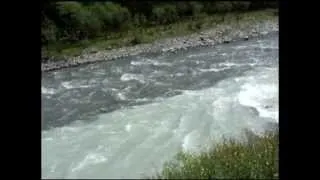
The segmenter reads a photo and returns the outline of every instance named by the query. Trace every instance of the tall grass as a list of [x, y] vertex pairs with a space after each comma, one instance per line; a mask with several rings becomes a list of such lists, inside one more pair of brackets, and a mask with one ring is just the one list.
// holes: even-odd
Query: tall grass
[[163, 170], [152, 178], [163, 179], [239, 179], [278, 179], [278, 149], [279, 137], [278, 132], [268, 132], [263, 136], [259, 136], [251, 134], [248, 142], [242, 143], [231, 140], [227, 140], [223, 143], [216, 146], [215, 148], [208, 151], [197, 154], [181, 152], [176, 156], [175, 160], [165, 164]]

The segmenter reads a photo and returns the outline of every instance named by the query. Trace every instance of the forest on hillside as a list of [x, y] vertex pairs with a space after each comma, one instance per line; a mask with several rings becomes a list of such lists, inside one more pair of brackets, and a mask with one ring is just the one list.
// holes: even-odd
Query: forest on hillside
[[41, 12], [41, 42], [43, 47], [53, 43], [60, 42], [66, 42], [71, 43], [83, 40], [101, 37], [106, 39], [111, 38], [109, 33], [116, 32], [123, 32], [137, 28], [144, 28], [159, 25], [166, 25], [187, 19], [191, 19], [203, 16], [232, 12], [252, 11], [267, 8], [277, 8], [279, 4], [275, 1], [189, 1], [148, 1], [126, 0], [120, 1], [92, 1], [81, 2], [75, 1], [53, 2], [48, 2], [44, 3]]

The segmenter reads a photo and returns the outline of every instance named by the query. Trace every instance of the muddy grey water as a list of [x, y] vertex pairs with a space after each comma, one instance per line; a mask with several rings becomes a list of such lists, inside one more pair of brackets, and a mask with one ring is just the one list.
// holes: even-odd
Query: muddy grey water
[[179, 151], [192, 151], [196, 152], [212, 145], [223, 137], [244, 138], [243, 129], [249, 129], [258, 134], [266, 130], [268, 124], [278, 122], [278, 33], [263, 38], [220, 45], [215, 47], [197, 48], [179, 52], [175, 54], [171, 53], [152, 55], [137, 56], [108, 62], [99, 63], [56, 71], [42, 74], [42, 178], [137, 178], [150, 175], [160, 170], [164, 162], [170, 160]]

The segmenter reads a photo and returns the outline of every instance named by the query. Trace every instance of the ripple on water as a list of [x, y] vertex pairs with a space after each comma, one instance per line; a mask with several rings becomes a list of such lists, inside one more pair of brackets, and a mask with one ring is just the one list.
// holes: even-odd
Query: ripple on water
[[136, 74], [127, 73], [123, 74], [120, 78], [121, 81], [125, 81], [136, 80], [142, 83], [145, 83], [145, 79], [143, 75], [141, 74]]

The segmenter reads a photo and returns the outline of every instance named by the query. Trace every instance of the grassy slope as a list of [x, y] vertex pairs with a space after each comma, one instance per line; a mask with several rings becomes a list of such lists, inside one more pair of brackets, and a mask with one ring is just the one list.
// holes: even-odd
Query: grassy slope
[[[278, 132], [268, 133], [263, 137], [259, 137], [251, 134], [251, 140], [247, 143], [241, 143], [233, 141], [226, 141], [208, 152], [203, 152], [199, 154], [183, 153], [179, 153], [175, 159], [179, 161], [173, 161], [166, 164], [162, 172], [151, 178], [172, 179], [212, 179], [216, 178], [221, 179], [221, 178], [234, 179], [234, 178], [241, 179], [278, 179], [278, 145], [279, 141], [278, 136]], [[182, 163], [182, 166], [181, 166], [177, 163]]]
[[52, 57], [52, 56], [57, 57], [54, 59], [58, 59], [65, 56], [69, 57], [72, 56], [76, 56], [80, 55], [84, 51], [89, 52], [94, 52], [102, 50], [107, 50], [126, 46], [130, 46], [141, 43], [149, 43], [162, 38], [172, 37], [185, 35], [201, 31], [207, 29], [214, 28], [218, 24], [238, 23], [242, 21], [262, 20], [267, 19], [274, 16], [274, 10], [263, 10], [259, 11], [250, 12], [242, 13], [230, 13], [223, 15], [218, 15], [220, 14], [210, 16], [204, 15], [197, 18], [180, 21], [176, 23], [164, 26], [165, 25], [146, 28], [138, 28], [121, 33], [112, 33], [108, 35], [108, 37], [90, 40], [82, 41], [75, 44], [67, 44], [59, 43], [50, 45], [48, 48], [43, 48], [42, 50], [43, 56]]

